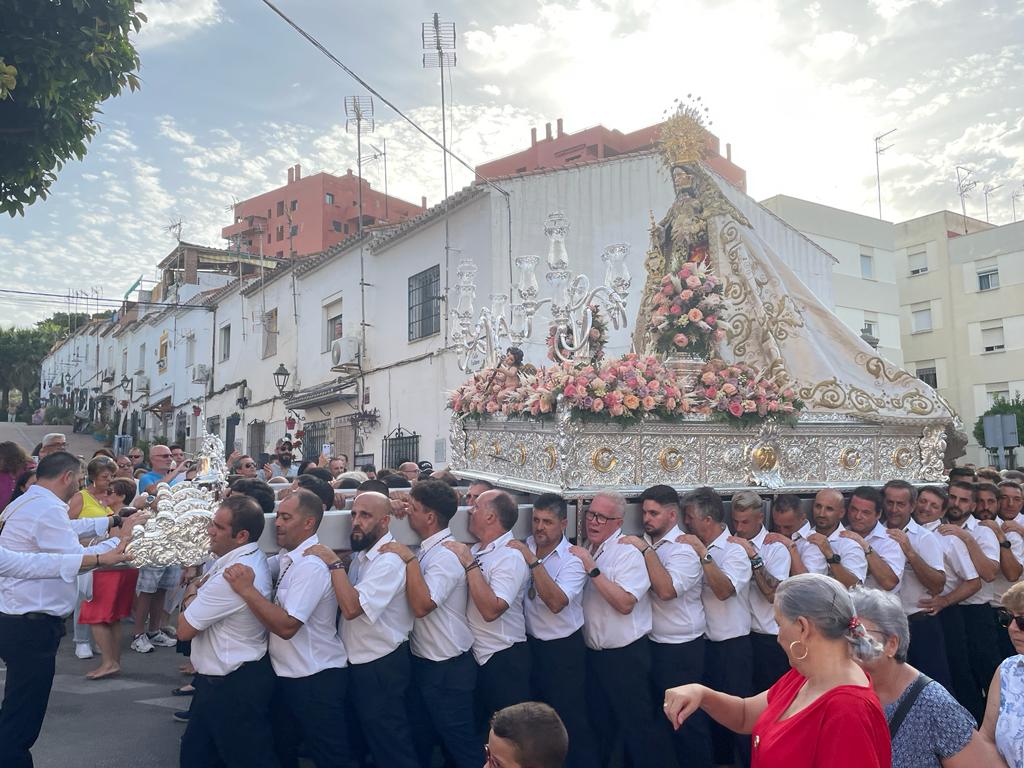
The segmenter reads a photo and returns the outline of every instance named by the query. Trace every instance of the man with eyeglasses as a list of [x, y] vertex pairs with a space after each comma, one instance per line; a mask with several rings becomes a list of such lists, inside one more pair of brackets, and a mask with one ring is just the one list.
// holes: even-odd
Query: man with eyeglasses
[[675, 765], [675, 758], [669, 738], [656, 717], [657, 710], [650, 688], [651, 666], [650, 651], [646, 637], [652, 629], [652, 613], [649, 592], [651, 584], [643, 556], [635, 547], [621, 541], [626, 499], [620, 494], [611, 491], [597, 493], [585, 514], [587, 546], [571, 546], [569, 552], [579, 558], [588, 577], [583, 596], [584, 638], [587, 648], [587, 689], [592, 724], [597, 732], [598, 748], [603, 764], [607, 764], [617, 733], [623, 734], [627, 756], [634, 768], [662, 768]]
[[234, 473], [240, 478], [245, 478], [258, 479], [258, 468], [255, 460], [250, 455], [241, 455], [235, 462], [233, 466]]
[[128, 456], [132, 463], [132, 470], [133, 472], [139, 469], [148, 470], [149, 468], [145, 461], [145, 451], [141, 448], [136, 447], [129, 450]]
[[184, 479], [187, 471], [186, 462], [175, 464], [171, 449], [167, 445], [157, 445], [150, 447], [150, 458], [153, 469], [139, 478], [138, 485], [140, 493], [155, 493], [155, 487], [161, 483], [176, 484]]
[[67, 447], [66, 436], [62, 433], [49, 433], [44, 436], [38, 455], [39, 461], [52, 453], [67, 451]]

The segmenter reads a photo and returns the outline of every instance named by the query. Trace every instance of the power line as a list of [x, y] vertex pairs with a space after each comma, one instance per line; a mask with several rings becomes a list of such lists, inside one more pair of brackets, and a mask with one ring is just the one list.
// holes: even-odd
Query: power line
[[[210, 310], [211, 308], [203, 305], [187, 304], [141, 300], [129, 302], [117, 299], [96, 298], [91, 300], [96, 302], [98, 307], [111, 308], [119, 308], [128, 303], [138, 305], [179, 309], [201, 309]], [[29, 297], [27, 300], [46, 298], [50, 299], [52, 304], [66, 304], [68, 299], [67, 295], [63, 294], [0, 288], [0, 293]]]

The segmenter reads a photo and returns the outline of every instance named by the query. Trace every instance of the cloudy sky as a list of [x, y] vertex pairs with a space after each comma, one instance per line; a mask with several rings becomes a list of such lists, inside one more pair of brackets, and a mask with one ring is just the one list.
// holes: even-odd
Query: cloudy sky
[[[431, 5], [412, 0], [351, 3], [338, 0], [277, 0], [281, 8], [425, 128], [440, 134], [438, 71], [420, 67], [420, 24], [437, 11], [458, 30], [458, 66], [451, 75], [453, 149], [473, 165], [528, 145], [530, 128], [563, 117], [567, 132], [600, 123], [626, 132], [657, 122], [674, 99], [692, 91], [709, 105], [716, 133], [733, 147], [733, 160], [748, 171], [749, 192], [759, 200], [779, 192], [870, 215], [877, 214], [873, 137], [896, 127], [892, 148], [882, 156], [884, 216], [895, 221], [945, 208], [958, 209], [954, 166], [973, 168], [980, 185], [968, 200], [968, 214], [984, 217], [983, 185], [1003, 185], [989, 197], [990, 218], [998, 224], [1011, 221], [1010, 193], [1024, 183], [1024, 0], [494, 0]], [[153, 276], [153, 265], [174, 247], [168, 224], [181, 220], [183, 239], [220, 246], [219, 229], [231, 221], [231, 203], [284, 184], [288, 166], [300, 161], [305, 173], [354, 169], [354, 138], [344, 132], [343, 98], [361, 89], [257, 0], [150, 0], [140, 5], [150, 20], [139, 37], [142, 89], [104, 104], [102, 126], [85, 160], [67, 165], [47, 200], [33, 205], [24, 218], [0, 220], [0, 256], [7, 288], [59, 293], [97, 288], [106, 297], [120, 296], [139, 275]], [[377, 104], [377, 135], [388, 139], [389, 191], [411, 201], [441, 199], [440, 155], [385, 107]], [[0, 294], [0, 323], [27, 324], [57, 307]], [[382, 168], [370, 163], [364, 172], [374, 186], [381, 186]], [[455, 188], [469, 182], [469, 173], [456, 172]]]

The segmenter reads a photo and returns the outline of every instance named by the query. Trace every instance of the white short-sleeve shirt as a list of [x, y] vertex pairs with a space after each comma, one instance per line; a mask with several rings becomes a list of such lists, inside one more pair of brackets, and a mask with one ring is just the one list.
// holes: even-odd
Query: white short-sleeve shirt
[[933, 533], [943, 550], [944, 568], [946, 575], [946, 581], [941, 595], [948, 595], [966, 581], [980, 578], [965, 544], [954, 536], [946, 536], [938, 533], [937, 528], [944, 523], [940, 520], [936, 520], [929, 523], [921, 524], [922, 528]]
[[[1005, 577], [1001, 569], [996, 578], [992, 583], [993, 589], [993, 597], [991, 604], [997, 607], [1001, 607], [1003, 595], [1015, 582], [1011, 582]], [[1024, 540], [1020, 535], [1015, 532], [1005, 533], [1006, 538], [1010, 543], [1010, 549], [1014, 557], [1018, 563], [1024, 564]], [[1002, 528], [1003, 520], [997, 520]]]
[[[538, 593], [531, 598], [528, 589], [524, 604], [527, 634], [541, 640], [565, 639], [583, 627], [583, 592], [588, 578], [581, 561], [570, 553], [568, 540], [563, 536], [558, 545], [544, 557], [541, 566], [566, 596], [568, 603], [559, 613], [552, 613]], [[532, 553], [536, 554], [536, 543], [531, 535], [525, 542]], [[528, 580], [528, 586], [532, 586], [532, 572]]]
[[[869, 534], [863, 538], [866, 542], [890, 567], [898, 580], [897, 585], [891, 590], [895, 595], [900, 591], [906, 566], [906, 558], [898, 543], [887, 535], [885, 526], [879, 521]], [[881, 589], [875, 578], [869, 571], [864, 582], [866, 587]]]
[[610, 605], [595, 587], [591, 578], [585, 586], [583, 601], [584, 623], [584, 637], [586, 646], [594, 650], [612, 649], [623, 647], [649, 634], [652, 628], [652, 612], [649, 591], [651, 582], [641, 552], [631, 545], [619, 543], [623, 533], [619, 530], [598, 547], [594, 555], [597, 566], [603, 575], [634, 596], [637, 601], [630, 613], [623, 615]]
[[415, 656], [433, 661], [442, 661], [456, 657], [471, 649], [473, 642], [473, 635], [469, 627], [466, 614], [468, 594], [465, 571], [457, 555], [442, 544], [453, 537], [450, 530], [446, 528], [423, 540], [417, 554], [419, 565], [431, 599], [436, 608], [424, 617], [415, 619], [410, 640], [411, 651]]
[[294, 549], [278, 556], [280, 571], [274, 601], [291, 617], [303, 623], [293, 637], [287, 640], [270, 632], [269, 647], [272, 664], [277, 675], [286, 678], [298, 678], [307, 677], [330, 668], [344, 668], [348, 662], [346, 652], [337, 630], [337, 616], [338, 606], [329, 570], [319, 557], [305, 557], [303, 553], [306, 549], [319, 543], [318, 536], [314, 534]]
[[[961, 526], [968, 531], [977, 542], [984, 556], [993, 561], [998, 565], [999, 561], [999, 546], [996, 534], [985, 526], [981, 526], [975, 517], [971, 514]], [[995, 591], [995, 582], [986, 582], [982, 579], [982, 585], [979, 591], [962, 601], [962, 605], [982, 605], [993, 602]]]
[[701, 637], [706, 630], [706, 620], [701, 594], [703, 578], [703, 568], [693, 548], [675, 541], [682, 533], [678, 526], [674, 526], [655, 544], [649, 535], [644, 535], [645, 541], [655, 549], [656, 556], [671, 578], [676, 597], [669, 600], [662, 600], [652, 591], [649, 597], [652, 615], [652, 629], [649, 636], [651, 640], [659, 643], [674, 644], [689, 642]]
[[472, 650], [477, 663], [482, 666], [496, 653], [526, 640], [526, 628], [523, 604], [529, 572], [528, 566], [520, 553], [506, 545], [514, 537], [510, 530], [487, 545], [476, 544], [470, 549], [480, 564], [481, 573], [497, 597], [505, 602], [508, 607], [498, 618], [489, 622], [483, 618], [470, 595], [467, 602], [467, 619], [474, 638]]
[[745, 551], [740, 545], [728, 541], [730, 533], [725, 527], [718, 537], [708, 545], [707, 550], [715, 564], [728, 578], [736, 592], [724, 601], [716, 597], [705, 576], [701, 595], [704, 606], [707, 625], [706, 635], [708, 640], [717, 642], [747, 635], [751, 632], [751, 617], [749, 592], [752, 575], [750, 561]]
[[370, 548], [354, 557], [350, 566], [349, 577], [353, 586], [359, 594], [359, 600], [363, 613], [352, 619], [343, 619], [340, 633], [351, 664], [362, 664], [377, 660], [393, 652], [408, 639], [413, 626], [414, 617], [405, 593], [406, 579], [406, 565], [397, 554], [380, 552], [381, 546], [394, 540], [389, 531]]
[[[757, 553], [764, 562], [764, 569], [777, 581], [781, 582], [790, 576], [791, 559], [787, 546], [779, 543], [764, 543], [769, 531], [763, 527], [751, 541]], [[749, 597], [751, 620], [751, 630], [760, 634], [777, 635], [779, 630], [774, 614], [773, 604], [762, 593], [756, 582], [756, 577], [752, 569]]]
[[[864, 551], [858, 543], [840, 536], [845, 529], [841, 523], [827, 538], [833, 553], [838, 554], [841, 559], [839, 564], [852, 573], [863, 584], [867, 574], [867, 562]], [[798, 553], [808, 572], [829, 575], [828, 565], [821, 550], [806, 538], [816, 531], [808, 522], [792, 537], [798, 548]]]
[[[940, 571], [946, 571], [946, 567], [943, 547], [938, 536], [911, 519], [903, 530], [908, 536], [911, 547], [928, 566]], [[920, 601], [931, 596], [922, 584], [909, 562], [904, 570], [901, 581], [900, 596], [904, 611], [908, 616], [923, 611]], [[947, 583], [950, 576], [946, 573]]]
[[224, 676], [238, 669], [242, 664], [263, 658], [267, 651], [267, 630], [224, 578], [223, 571], [232, 564], [248, 565], [254, 572], [254, 587], [265, 597], [270, 598], [272, 582], [266, 558], [255, 542], [234, 549], [216, 560], [198, 590], [196, 597], [185, 610], [184, 619], [199, 632], [191, 642], [191, 661], [199, 674], [214, 676]]

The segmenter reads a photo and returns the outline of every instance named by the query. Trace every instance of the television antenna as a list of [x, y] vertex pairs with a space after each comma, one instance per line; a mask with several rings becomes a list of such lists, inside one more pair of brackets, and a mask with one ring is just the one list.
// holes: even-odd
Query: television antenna
[[988, 203], [989, 195], [994, 191], [1002, 187], [1002, 183], [997, 185], [987, 185], [983, 188], [983, 192], [985, 204], [985, 219], [988, 224], [989, 221], [989, 208]]
[[169, 224], [165, 229], [168, 232], [174, 237], [180, 245], [182, 238], [183, 221], [179, 216], [176, 220], [172, 219]]
[[973, 171], [962, 166], [956, 166], [958, 192], [960, 199], [964, 224], [964, 234], [968, 233], [966, 210], [965, 203], [966, 197], [977, 185], [979, 181], [970, 179], [973, 174]]
[[359, 218], [357, 225], [357, 235], [361, 235], [363, 226], [363, 188], [361, 138], [363, 133], [372, 133], [375, 127], [373, 115], [374, 110], [372, 97], [366, 95], [362, 96], [346, 96], [344, 102], [346, 117], [346, 131], [350, 133], [355, 132], [357, 140], [357, 159], [358, 193], [357, 201]]
[[882, 141], [888, 136], [897, 131], [899, 129], [892, 129], [874, 138], [876, 161], [876, 182], [878, 199], [879, 219], [882, 220], [882, 202], [880, 182], [880, 156], [886, 151], [894, 146], [894, 143], [885, 146], [881, 146]]

